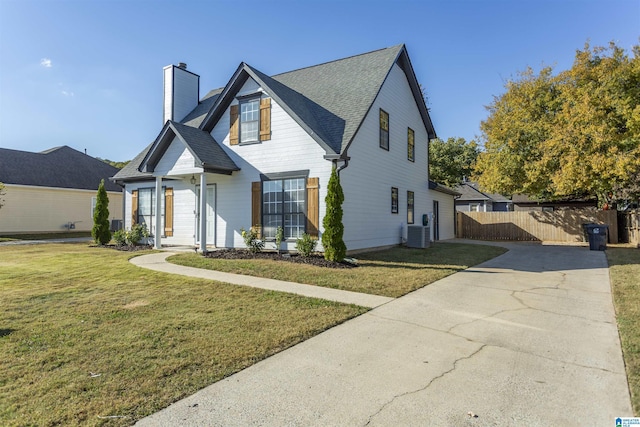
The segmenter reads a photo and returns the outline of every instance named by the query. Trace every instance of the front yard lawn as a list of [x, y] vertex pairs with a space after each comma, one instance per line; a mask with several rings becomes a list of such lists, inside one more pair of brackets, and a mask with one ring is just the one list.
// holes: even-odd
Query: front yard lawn
[[363, 308], [304, 297], [154, 272], [133, 266], [127, 261], [132, 254], [78, 244], [39, 245], [0, 247], [0, 426], [20, 426], [129, 425], [208, 385], [367, 310]]
[[237, 260], [205, 258], [196, 254], [180, 254], [168, 258], [169, 262], [187, 266], [262, 277], [392, 297], [398, 297], [454, 273], [493, 258], [507, 251], [502, 247], [471, 244], [447, 243], [437, 243], [426, 249], [411, 249], [399, 247], [381, 251], [365, 253], [356, 256], [360, 267], [349, 269], [336, 269], [279, 261], [259, 259], [247, 260]]
[[631, 393], [632, 404], [635, 416], [640, 416], [640, 249], [630, 248], [608, 248], [606, 252], [609, 264], [616, 315], [628, 380]]

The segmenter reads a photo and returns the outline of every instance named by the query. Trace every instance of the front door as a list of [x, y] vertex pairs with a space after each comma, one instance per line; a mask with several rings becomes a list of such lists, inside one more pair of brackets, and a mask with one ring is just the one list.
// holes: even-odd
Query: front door
[[[207, 189], [206, 200], [207, 204], [206, 217], [206, 239], [207, 245], [211, 245], [215, 244], [215, 231], [216, 215], [215, 211], [216, 189], [216, 184], [208, 184]], [[195, 223], [195, 228], [196, 244], [200, 242], [200, 185], [196, 186], [195, 210], [196, 214]]]
[[434, 241], [438, 241], [439, 239], [439, 202], [434, 200], [433, 203], [433, 237]]

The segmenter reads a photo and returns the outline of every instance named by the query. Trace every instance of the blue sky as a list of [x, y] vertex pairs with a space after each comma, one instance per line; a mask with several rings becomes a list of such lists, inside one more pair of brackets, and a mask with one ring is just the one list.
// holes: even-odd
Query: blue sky
[[606, 45], [611, 40], [628, 50], [640, 41], [640, 0], [623, 0], [403, 1], [312, 1], [248, 0], [244, 1], [60, 0], [0, 0], [0, 147], [37, 152], [63, 144], [92, 155], [115, 160], [129, 160], [156, 137], [162, 126], [162, 67], [186, 61], [189, 69], [201, 76], [201, 94], [225, 85], [240, 62], [245, 62], [270, 75], [402, 43], [406, 44], [417, 78], [427, 89], [433, 122], [440, 138], [459, 136], [470, 140], [479, 134], [479, 123], [488, 116], [484, 107], [504, 91], [504, 82], [529, 66], [537, 70], [545, 64], [560, 70], [571, 67], [575, 52], [588, 41], [593, 45]]

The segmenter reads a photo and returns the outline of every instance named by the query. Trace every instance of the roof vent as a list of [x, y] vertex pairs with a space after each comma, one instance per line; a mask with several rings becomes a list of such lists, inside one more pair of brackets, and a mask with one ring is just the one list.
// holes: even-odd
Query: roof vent
[[187, 64], [182, 62], [181, 61], [178, 65], [178, 69], [179, 68], [186, 70], [187, 68]]

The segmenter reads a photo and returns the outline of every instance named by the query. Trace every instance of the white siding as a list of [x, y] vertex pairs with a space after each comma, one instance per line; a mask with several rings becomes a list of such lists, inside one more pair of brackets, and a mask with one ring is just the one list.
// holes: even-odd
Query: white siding
[[202, 168], [195, 166], [195, 159], [184, 143], [182, 143], [176, 136], [167, 149], [163, 156], [159, 161], [154, 170], [154, 175], [158, 175], [163, 176], [181, 174], [194, 174], [202, 172]]
[[[251, 182], [262, 180], [260, 174], [309, 170], [308, 177], [319, 177], [320, 222], [324, 216], [324, 199], [326, 195], [326, 187], [331, 171], [331, 162], [323, 159], [325, 152], [272, 98], [271, 107], [271, 123], [272, 135], [270, 140], [248, 145], [229, 146], [229, 108], [212, 131], [213, 136], [241, 169], [231, 175], [207, 174], [207, 184], [216, 184], [216, 241], [206, 243], [220, 247], [244, 247], [244, 242], [238, 230], [251, 227]], [[162, 244], [195, 244], [195, 186], [189, 183], [193, 159], [188, 151], [180, 141], [174, 140], [158, 164], [154, 174], [161, 175], [182, 174], [182, 180], [163, 180], [163, 186], [174, 187], [174, 236], [162, 239]], [[131, 228], [131, 191], [138, 188], [149, 187], [155, 188], [155, 181], [127, 184], [125, 228]], [[249, 79], [240, 91], [238, 95], [254, 93], [262, 90], [255, 81]], [[287, 249], [294, 249], [295, 241], [286, 242]], [[268, 243], [267, 248], [273, 248], [274, 244]], [[192, 173], [199, 174], [199, 168]]]
[[[415, 224], [419, 224], [423, 214], [428, 214], [432, 209], [432, 202], [428, 195], [428, 136], [404, 73], [398, 66], [394, 65], [378, 96], [348, 151], [351, 160], [348, 167], [341, 172], [341, 181], [345, 195], [344, 210], [345, 242], [349, 250], [398, 244], [406, 238], [407, 220], [407, 191], [413, 191], [415, 195], [414, 206]], [[379, 147], [379, 108], [389, 113], [389, 152]], [[415, 163], [407, 160], [407, 130], [408, 126], [415, 131]], [[397, 214], [391, 214], [391, 187], [399, 188], [399, 208]]]
[[[0, 233], [55, 232], [67, 231], [66, 225], [70, 222], [75, 222], [75, 231], [90, 231], [93, 225], [92, 209], [92, 198], [97, 196], [97, 190], [86, 190], [14, 185], [6, 184], [6, 193], [3, 197], [4, 203], [0, 211]], [[109, 219], [122, 219], [122, 192], [107, 192], [109, 200]]]
[[[454, 197], [450, 195], [433, 190], [429, 190], [429, 196], [432, 201], [435, 200], [439, 202], [439, 240], [443, 240], [455, 238], [455, 218]], [[431, 233], [431, 239], [434, 240], [434, 230], [432, 226]], [[431, 201], [431, 213], [433, 210], [433, 204]]]
[[[217, 184], [217, 245], [225, 247], [245, 246], [238, 230], [243, 227], [247, 230], [251, 225], [251, 182], [260, 180], [260, 174], [309, 170], [309, 177], [319, 177], [320, 222], [324, 216], [324, 199], [326, 195], [326, 187], [331, 171], [331, 162], [323, 159], [325, 152], [272, 98], [271, 105], [271, 139], [257, 144], [229, 146], [229, 108], [212, 131], [213, 138], [220, 143], [241, 170], [231, 176], [219, 175], [212, 175], [209, 181]], [[251, 94], [262, 90], [256, 82], [249, 78], [237, 95]], [[295, 241], [286, 243], [290, 249], [294, 249]]]

